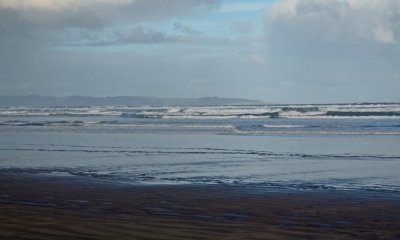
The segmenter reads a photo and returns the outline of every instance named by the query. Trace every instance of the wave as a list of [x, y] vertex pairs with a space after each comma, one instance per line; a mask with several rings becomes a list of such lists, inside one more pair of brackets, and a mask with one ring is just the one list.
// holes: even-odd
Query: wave
[[278, 118], [279, 116], [279, 112], [266, 112], [257, 114], [251, 113], [241, 114], [235, 115], [238, 117], [261, 117]]
[[98, 114], [90, 113], [52, 113], [48, 114], [48, 116], [59, 117], [95, 117], [104, 116], [103, 114], [97, 113]]
[[[378, 159], [383, 160], [400, 160], [400, 156], [392, 155], [366, 154], [311, 154], [291, 152], [276, 152], [256, 150], [233, 149], [215, 148], [163, 148], [159, 147], [149, 148], [139, 148], [127, 147], [128, 148], [119, 147], [89, 146], [63, 145], [38, 145], [36, 148], [34, 144], [30, 144], [31, 147], [1, 148], [0, 150], [3, 151], [50, 152], [90, 153], [105, 153], [128, 154], [158, 155], [162, 154], [167, 155], [171, 154], [176, 155], [224, 155], [235, 155], [264, 157], [293, 158], [322, 159], [363, 160], [374, 160]], [[190, 165], [198, 165], [202, 162], [194, 162]], [[215, 161], [211, 161], [210, 164], [215, 164]], [[189, 163], [177, 163], [186, 165]]]
[[284, 134], [295, 135], [400, 135], [400, 131], [396, 128], [400, 127], [398, 125], [386, 126], [350, 126], [325, 125], [315, 126], [293, 125], [281, 125], [260, 124], [256, 125], [247, 125], [235, 126], [233, 129], [233, 134], [244, 135], [273, 135], [275, 134], [280, 135]]
[[271, 124], [262, 124], [260, 125], [256, 125], [258, 126], [266, 128], [304, 128], [307, 126], [305, 125], [290, 125], [274, 124], [275, 125]]
[[162, 118], [162, 115], [160, 114], [155, 115], [153, 114], [145, 114], [129, 113], [124, 113], [120, 114], [120, 117], [125, 118], [138, 118], [142, 119], [149, 118]]
[[119, 132], [142, 133], [204, 133], [219, 134], [246, 135], [293, 134], [297, 135], [301, 134], [312, 135], [400, 135], [400, 125], [394, 120], [387, 121], [355, 120], [345, 120], [339, 119], [332, 121], [307, 121], [303, 120], [299, 121], [275, 119], [265, 120], [257, 118], [253, 119], [241, 119], [233, 120], [216, 118], [204, 120], [200, 119], [172, 120], [146, 118], [140, 121], [132, 119], [118, 120], [114, 118], [109, 120], [94, 119], [89, 121], [77, 120], [32, 121], [20, 120], [13, 120], [0, 122], [0, 126], [7, 130], [24, 127], [24, 131], [42, 131], [74, 131], [97, 132], [114, 133]]
[[235, 133], [233, 134], [242, 135], [391, 135], [396, 136], [400, 135], [400, 132], [384, 131], [327, 131], [321, 130], [313, 131], [309, 130], [289, 131], [275, 130], [277, 131], [261, 131], [263, 130], [257, 131], [249, 131], [237, 129], [235, 129]]
[[0, 125], [5, 126], [80, 126], [85, 124], [85, 122], [83, 121], [39, 121], [36, 122], [22, 121], [11, 120], [11, 121], [0, 122]]
[[287, 112], [288, 111], [295, 111], [301, 113], [313, 112], [317, 112], [321, 110], [317, 107], [283, 107], [282, 106], [281, 111]]
[[329, 104], [287, 105], [242, 106], [224, 106], [202, 107], [152, 107], [148, 106], [136, 107], [93, 107], [71, 108], [0, 108], [0, 117], [103, 117], [110, 117], [131, 118], [144, 119], [148, 118], [177, 119], [197, 119], [250, 118], [325, 118], [350, 117], [377, 118], [387, 118], [400, 117], [400, 104]]
[[[342, 116], [351, 117], [395, 117], [400, 116], [400, 104], [385, 105], [381, 104], [361, 105], [354, 104], [352, 105], [278, 105], [264, 106], [252, 108], [241, 108], [219, 109], [206, 109], [212, 114], [201, 114], [204, 115], [229, 115], [234, 118], [252, 117], [289, 118], [326, 118]], [[195, 109], [194, 109], [190, 112], [195, 113]]]
[[352, 117], [362, 117], [381, 116], [386, 116], [391, 117], [396, 116], [400, 116], [400, 112], [395, 112], [389, 111], [383, 112], [365, 111], [328, 111], [326, 114], [326, 116], [333, 116]]
[[202, 113], [182, 114], [175, 114], [178, 113], [182, 113], [180, 112], [167, 112], [170, 113], [175, 113], [173, 114], [148, 113], [144, 114], [130, 113], [122, 113], [119, 117], [126, 118], [151, 119], [158, 119], [162, 118], [169, 119], [177, 119], [181, 118], [186, 119], [219, 119], [240, 118], [261, 118], [259, 117], [278, 118], [279, 116], [279, 112], [273, 112], [255, 113], [251, 113], [227, 114], [206, 114]]

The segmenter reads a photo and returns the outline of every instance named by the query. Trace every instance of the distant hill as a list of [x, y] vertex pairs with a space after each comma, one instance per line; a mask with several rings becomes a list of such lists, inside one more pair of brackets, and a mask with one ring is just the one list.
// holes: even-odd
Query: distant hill
[[22, 106], [31, 107], [44, 107], [67, 106], [73, 107], [76, 106], [148, 106], [205, 106], [228, 105], [260, 105], [264, 104], [262, 101], [254, 100], [231, 98], [205, 97], [203, 98], [159, 98], [153, 97], [131, 96], [105, 97], [72, 96], [66, 97], [52, 97], [36, 95], [30, 95], [28, 96], [0, 96], [0, 107]]

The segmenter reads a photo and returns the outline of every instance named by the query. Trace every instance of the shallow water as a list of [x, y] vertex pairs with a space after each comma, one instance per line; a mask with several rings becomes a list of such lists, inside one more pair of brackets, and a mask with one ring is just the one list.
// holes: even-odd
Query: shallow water
[[[226, 107], [166, 107], [162, 108], [148, 107], [122, 107], [42, 108], [14, 108], [0, 109], [0, 171], [25, 172], [94, 177], [136, 183], [179, 184], [192, 183], [215, 184], [237, 184], [310, 190], [317, 189], [358, 189], [370, 191], [383, 191], [400, 192], [400, 125], [399, 104], [365, 104], [361, 105], [313, 105]], [[278, 116], [269, 114], [277, 112]]]

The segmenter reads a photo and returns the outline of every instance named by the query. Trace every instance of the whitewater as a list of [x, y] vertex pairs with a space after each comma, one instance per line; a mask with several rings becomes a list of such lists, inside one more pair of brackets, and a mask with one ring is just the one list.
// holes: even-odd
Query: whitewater
[[0, 109], [0, 172], [17, 172], [85, 177], [137, 184], [217, 184], [250, 185], [262, 188], [300, 189], [306, 191], [319, 189], [376, 191], [400, 193], [400, 103], [359, 103], [355, 104], [302, 104], [282, 105], [181, 107], [177, 106], [96, 106], [40, 108], [10, 107]]

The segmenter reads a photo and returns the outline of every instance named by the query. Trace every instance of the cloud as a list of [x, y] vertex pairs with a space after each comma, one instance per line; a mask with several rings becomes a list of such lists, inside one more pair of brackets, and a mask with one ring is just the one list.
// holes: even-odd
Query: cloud
[[[322, 99], [326, 97], [354, 99], [368, 91], [371, 96], [385, 98], [385, 92], [390, 93], [392, 88], [398, 88], [400, 82], [398, 77], [400, 61], [400, 1], [396, 0], [279, 0], [265, 8], [263, 20], [265, 35], [266, 54], [274, 81], [292, 87], [294, 92], [298, 89], [304, 89], [304, 93], [312, 89], [324, 89], [325, 93], [320, 96], [314, 96]], [[346, 92], [347, 96], [338, 94], [338, 90]], [[355, 97], [351, 96], [351, 88]]]
[[[274, 102], [335, 101], [397, 101], [400, 84], [400, 0], [257, 0], [253, 1], [183, 0], [0, 0], [0, 94], [93, 95], [111, 95], [198, 96], [227, 94], [231, 96], [260, 98]], [[258, 30], [264, 29], [264, 34]]]
[[[0, 62], [7, 62], [11, 58], [22, 55], [36, 55], [39, 48], [44, 48], [50, 45], [96, 45], [101, 46], [119, 44], [170, 42], [175, 38], [160, 31], [148, 29], [139, 25], [145, 22], [154, 21], [165, 21], [177, 17], [206, 13], [218, 7], [220, 0], [168, 0], [168, 3], [164, 0], [0, 0], [0, 53], [1, 51]], [[109, 35], [110, 29], [120, 29]], [[121, 26], [132, 26], [123, 31]], [[25, 60], [18, 58], [18, 62]]]
[[[176, 38], [158, 30], [144, 27], [145, 23], [151, 21], [155, 24], [184, 16], [188, 16], [206, 13], [218, 7], [220, 0], [88, 0], [0, 0], [0, 66], [2, 93], [15, 89], [9, 94], [17, 93], [17, 89], [24, 89], [28, 92], [33, 87], [47, 89], [48, 85], [55, 84], [63, 77], [64, 70], [69, 68], [65, 65], [52, 71], [50, 65], [59, 62], [67, 55], [68, 51], [57, 50], [48, 46], [61, 46], [65, 44], [108, 46], [122, 44], [163, 43], [174, 41]], [[84, 61], [79, 58], [75, 61], [89, 69], [96, 63]], [[79, 84], [72, 79], [71, 84]], [[72, 65], [73, 61], [65, 63]], [[99, 61], [94, 57], [92, 61]], [[76, 71], [72, 68], [67, 71]], [[47, 84], [39, 84], [43, 81]], [[77, 77], [82, 79], [86, 76]]]
[[63, 40], [55, 40], [56, 45], [73, 47], [74, 46], [97, 46], [101, 47], [117, 45], [144, 44], [155, 44], [177, 42], [178, 38], [175, 36], [169, 35], [163, 32], [150, 29], [148, 29], [140, 25], [138, 25], [126, 30], [115, 30], [110, 33], [106, 31], [107, 32], [89, 31], [82, 31], [74, 32], [74, 36], [69, 38], [65, 37], [62, 37]]
[[145, 29], [145, 28], [141, 26], [137, 26], [133, 28], [128, 32], [125, 32], [118, 34], [118, 39], [116, 40], [120, 43], [157, 43], [170, 42], [174, 41], [174, 37], [169, 36], [162, 32], [153, 30]]
[[202, 33], [193, 29], [191, 26], [187, 26], [179, 22], [175, 22], [174, 25], [173, 24], [175, 30], [182, 33], [192, 35], [202, 35]]
[[81, 30], [68, 32], [64, 35], [55, 37], [52, 41], [52, 46], [71, 47], [78, 47], [82, 46], [95, 47], [102, 47], [144, 44], [150, 45], [155, 44], [177, 44], [176, 47], [179, 45], [181, 48], [193, 46], [200, 47], [216, 47], [221, 48], [229, 46], [242, 47], [249, 44], [251, 40], [243, 38], [233, 39], [222, 37], [209, 36], [193, 30], [194, 32], [187, 30], [176, 30], [181, 34], [168, 33], [163, 31], [152, 29], [141, 25], [137, 25], [126, 29], [127, 28], [103, 31]]
[[268, 3], [267, 3], [264, 1], [254, 1], [240, 2], [230, 1], [232, 2], [227, 1], [226, 2], [219, 10], [221, 12], [225, 13], [244, 12], [248, 12], [259, 11], [263, 9]]
[[265, 10], [265, 16], [264, 21], [268, 35], [275, 35], [284, 41], [288, 38], [295, 39], [300, 43], [307, 45], [307, 43], [348, 43], [363, 42], [385, 44], [394, 44], [399, 42], [400, 38], [400, 1], [396, 0], [289, 0], [281, 0], [273, 4]]
[[73, 0], [6, 0], [1, 2], [0, 7], [0, 14], [6, 11], [12, 14], [15, 19], [26, 24], [29, 28], [34, 29], [38, 28], [43, 29], [48, 29], [52, 30], [69, 28], [73, 27], [82, 28], [95, 28], [102, 27], [108, 23], [112, 23], [119, 18], [118, 15], [121, 9], [132, 4], [135, 4], [136, 1], [132, 0], [118, 0], [114, 1], [98, 0], [77, 1]]
[[78, 8], [90, 6], [95, 4], [104, 3], [112, 5], [120, 5], [129, 4], [135, 1], [135, 0], [88, 0], [84, 1], [70, 0], [2, 0], [0, 3], [0, 8], [6, 8], [18, 10], [22, 11], [29, 10], [48, 10], [52, 11], [57, 10], [69, 8]]
[[[79, 0], [2, 0], [0, 3], [0, 14], [7, 12], [13, 14], [14, 18], [24, 22], [31, 27], [38, 27], [48, 29], [79, 28], [101, 28], [117, 22], [137, 22], [149, 20], [159, 20], [179, 16], [199, 13], [213, 9], [219, 6], [219, 0], [168, 0], [167, 4], [165, 0], [87, 0], [83, 1]], [[7, 24], [13, 24], [9, 21]]]
[[[37, 0], [0, 0], [0, 50], [2, 54], [1, 58], [7, 59], [8, 55], [13, 55], [13, 51], [31, 52], [34, 48], [59, 45], [79, 46], [83, 45], [98, 46], [107, 46], [121, 44], [166, 43], [176, 41], [176, 37], [168, 35], [159, 30], [154, 30], [143, 27], [143, 23], [151, 21], [155, 22], [168, 20], [178, 17], [206, 13], [218, 7], [221, 0], [167, 0], [163, 0]], [[179, 24], [174, 27], [187, 34], [192, 30], [186, 26]]]

